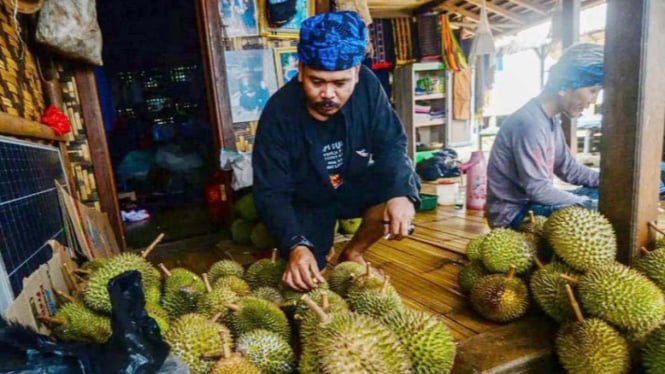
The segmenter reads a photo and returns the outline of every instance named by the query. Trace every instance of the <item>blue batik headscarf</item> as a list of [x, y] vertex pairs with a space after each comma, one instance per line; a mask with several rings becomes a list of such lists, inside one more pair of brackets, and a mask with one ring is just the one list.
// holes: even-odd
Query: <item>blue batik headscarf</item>
[[367, 51], [368, 33], [366, 26], [362, 19], [357, 13], [350, 11], [341, 11], [319, 14], [307, 19], [301, 24], [300, 33], [300, 39], [298, 45], [298, 58], [304, 65], [317, 70], [335, 71], [348, 69], [358, 65], [364, 60]]
[[557, 63], [551, 67], [548, 80], [544, 91], [552, 92], [556, 92], [569, 89], [574, 89], [599, 85], [603, 86], [604, 76], [603, 62], [604, 58], [604, 51], [603, 46], [589, 43], [580, 43], [567, 48]]

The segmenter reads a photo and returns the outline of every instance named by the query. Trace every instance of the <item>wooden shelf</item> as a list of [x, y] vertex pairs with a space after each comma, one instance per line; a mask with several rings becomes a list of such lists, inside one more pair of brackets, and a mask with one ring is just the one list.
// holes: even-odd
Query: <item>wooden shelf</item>
[[427, 100], [431, 100], [442, 99], [446, 98], [444, 93], [431, 93], [433, 94], [419, 95], [414, 95], [414, 101]]
[[443, 118], [439, 119], [437, 119], [425, 122], [415, 123], [414, 122], [414, 127], [417, 128], [435, 126], [444, 125], [445, 123], [445, 119]]

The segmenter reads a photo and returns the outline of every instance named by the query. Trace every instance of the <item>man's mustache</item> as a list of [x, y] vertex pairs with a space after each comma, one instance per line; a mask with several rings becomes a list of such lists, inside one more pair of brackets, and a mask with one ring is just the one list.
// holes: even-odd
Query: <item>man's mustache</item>
[[332, 100], [328, 99], [327, 99], [322, 100], [322, 101], [314, 103], [313, 106], [318, 109], [331, 106], [337, 108], [339, 107], [339, 104], [338, 104]]

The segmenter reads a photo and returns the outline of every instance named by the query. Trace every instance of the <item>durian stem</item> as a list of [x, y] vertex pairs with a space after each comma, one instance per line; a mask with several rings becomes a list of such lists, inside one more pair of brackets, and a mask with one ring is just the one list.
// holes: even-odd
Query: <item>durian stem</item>
[[533, 259], [535, 263], [539, 269], [543, 269], [544, 267], [544, 265], [537, 255], [535, 255], [534, 254]]
[[320, 325], [324, 325], [328, 323], [330, 319], [330, 315], [326, 314], [324, 310], [318, 305], [307, 295], [303, 295], [301, 299], [303, 301], [308, 305], [308, 307], [316, 313], [320, 320]]
[[562, 274], [558, 275], [561, 276], [559, 277], [570, 283], [575, 284], [579, 283], [579, 279], [562, 273]]
[[294, 300], [290, 300], [292, 301], [281, 302], [283, 303], [278, 304], [278, 307], [283, 308], [292, 307], [296, 305], [298, 303]]
[[234, 312], [237, 312], [241, 310], [241, 306], [237, 304], [233, 303], [224, 303], [224, 306]]
[[639, 248], [640, 252], [642, 255], [646, 255], [650, 253], [650, 251], [645, 247], [643, 246]]
[[535, 224], [536, 220], [535, 215], [533, 211], [534, 210], [529, 210], [528, 212], [530, 223]]
[[227, 359], [231, 357], [231, 352], [229, 343], [222, 335], [223, 346], [223, 358]]
[[222, 312], [220, 312], [216, 313], [211, 319], [211, 322], [216, 323], [217, 323], [220, 318], [221, 318], [222, 314]]
[[71, 276], [75, 278], [78, 282], [83, 283], [86, 281], [85, 279], [76, 273], [72, 271]]
[[653, 222], [649, 221], [648, 224], [649, 228], [650, 227], [659, 233], [663, 236], [665, 236], [665, 232], [656, 225], [655, 221]]
[[170, 271], [169, 271], [163, 263], [160, 263], [158, 266], [163, 273], [164, 273], [166, 277], [170, 277], [171, 275]]
[[325, 291], [321, 291], [321, 306], [324, 311], [328, 310], [328, 309], [330, 306], [328, 297], [328, 293]]
[[513, 278], [515, 275], [516, 269], [515, 265], [510, 265], [510, 269], [506, 277], [509, 280], [513, 279]]
[[302, 321], [303, 319], [303, 317], [299, 314], [297, 313], [293, 315], [293, 319], [297, 321]]
[[274, 263], [277, 261], [278, 250], [277, 248], [273, 248], [271, 256], [271, 262]]
[[202, 360], [211, 361], [215, 360], [214, 361], [218, 360], [223, 357], [223, 352], [213, 352], [209, 353], [206, 353], [201, 355], [200, 359]]
[[566, 292], [570, 303], [574, 311], [576, 318], [578, 322], [582, 322], [584, 321], [584, 317], [582, 313], [579, 305], [576, 299], [570, 284], [566, 283], [565, 288], [566, 288]]
[[386, 296], [388, 286], [390, 278], [390, 276], [388, 275], [386, 275], [380, 292], [381, 296]]
[[92, 274], [92, 272], [88, 270], [77, 268], [78, 269], [74, 269], [73, 272], [84, 275], [88, 275]]
[[366, 262], [366, 271], [364, 276], [367, 278], [369, 278], [371, 274], [371, 264], [370, 262]]
[[60, 290], [56, 290], [57, 295], [68, 302], [74, 302], [75, 300], [75, 298], [71, 296]]
[[207, 273], [203, 273], [202, 276], [205, 286], [207, 292], [210, 293], [212, 290], [212, 288], [209, 281]]
[[39, 320], [44, 323], [54, 326], [59, 326], [65, 324], [66, 321], [62, 319], [52, 317], [43, 315], [38, 317]]
[[141, 252], [141, 257], [145, 258], [144, 259], [148, 257], [149, 255], [160, 242], [161, 242], [165, 235], [164, 233], [160, 233], [157, 237], [145, 250]]

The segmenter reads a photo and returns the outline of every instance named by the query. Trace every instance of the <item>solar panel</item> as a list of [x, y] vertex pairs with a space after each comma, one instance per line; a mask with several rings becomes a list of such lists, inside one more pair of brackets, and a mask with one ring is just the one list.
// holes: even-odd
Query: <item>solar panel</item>
[[55, 179], [62, 184], [67, 183], [60, 153], [58, 148], [0, 136], [0, 256], [2, 260], [0, 271], [0, 311], [22, 291], [22, 280], [51, 258], [52, 254], [50, 246], [46, 244], [48, 240], [55, 239], [62, 243], [66, 243], [64, 225], [56, 188], [54, 183]]

